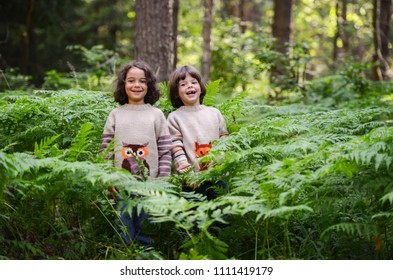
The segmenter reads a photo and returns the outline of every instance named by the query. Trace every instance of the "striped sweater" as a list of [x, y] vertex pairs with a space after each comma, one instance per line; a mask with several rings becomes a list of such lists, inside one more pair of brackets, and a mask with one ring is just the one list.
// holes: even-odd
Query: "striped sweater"
[[[125, 104], [112, 110], [109, 115], [105, 124], [102, 137], [102, 150], [106, 149], [111, 140], [115, 138], [114, 162], [115, 166], [127, 169], [134, 174], [141, 175], [140, 162], [148, 169], [149, 175], [152, 179], [159, 176], [169, 176], [171, 171], [171, 141], [165, 117], [161, 110], [149, 104], [137, 105]], [[135, 157], [139, 158], [138, 162]]]
[[175, 165], [176, 170], [181, 173], [193, 167], [196, 172], [205, 168], [195, 163], [198, 158], [206, 154], [211, 147], [212, 141], [228, 135], [224, 119], [219, 110], [215, 108], [198, 104], [194, 106], [183, 106], [168, 115], [168, 125], [172, 140], [172, 155]]

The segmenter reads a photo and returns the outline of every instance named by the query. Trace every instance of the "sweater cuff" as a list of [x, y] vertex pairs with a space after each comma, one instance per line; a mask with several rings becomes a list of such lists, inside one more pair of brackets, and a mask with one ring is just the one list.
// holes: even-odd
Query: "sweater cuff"
[[177, 171], [182, 174], [183, 173], [187, 172], [188, 171], [193, 167], [187, 162], [188, 163], [182, 163], [177, 167]]

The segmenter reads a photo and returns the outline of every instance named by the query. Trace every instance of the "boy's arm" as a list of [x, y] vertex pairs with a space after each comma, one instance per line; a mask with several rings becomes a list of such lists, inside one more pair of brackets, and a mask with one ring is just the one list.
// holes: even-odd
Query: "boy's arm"
[[157, 130], [159, 135], [157, 140], [158, 156], [159, 165], [158, 168], [158, 177], [165, 177], [171, 175], [171, 161], [172, 163], [171, 150], [172, 144], [171, 137], [169, 133], [168, 126], [165, 117], [163, 113], [161, 113], [158, 124]]
[[[101, 147], [100, 151], [103, 152], [108, 146], [114, 137], [115, 129], [114, 119], [112, 114], [110, 114], [107, 120], [103, 130]], [[112, 154], [108, 154], [106, 157], [106, 159], [114, 158], [113, 157], [114, 155]]]
[[176, 170], [180, 173], [183, 173], [187, 171], [191, 168], [191, 164], [188, 162], [184, 148], [183, 141], [183, 137], [181, 132], [177, 124], [173, 119], [169, 117], [168, 120], [169, 134], [170, 132], [172, 143], [172, 147], [171, 151], [172, 157], [174, 161]]
[[225, 122], [225, 121], [220, 111], [219, 114], [219, 138], [224, 137], [229, 135], [228, 132]]
[[171, 172], [171, 159], [172, 161], [171, 154], [171, 150], [172, 144], [170, 135], [168, 134], [169, 135], [164, 135], [159, 137], [157, 143], [158, 148], [159, 164], [158, 176], [161, 177], [170, 176]]

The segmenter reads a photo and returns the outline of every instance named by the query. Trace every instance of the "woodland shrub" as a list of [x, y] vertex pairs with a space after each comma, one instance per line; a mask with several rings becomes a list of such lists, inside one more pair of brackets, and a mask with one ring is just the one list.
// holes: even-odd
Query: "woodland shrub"
[[[6, 96], [0, 100], [1, 112], [0, 189], [1, 257], [5, 259], [59, 258], [74, 259], [305, 259], [391, 259], [393, 250], [393, 171], [393, 106], [389, 91], [379, 85], [369, 85], [369, 97], [355, 96], [346, 102], [326, 101], [329, 97], [304, 100], [293, 104], [271, 106], [248, 98], [242, 94], [215, 105], [223, 112], [231, 135], [218, 141], [209, 155], [200, 160], [216, 162], [212, 169], [194, 174], [173, 175], [166, 179], [138, 181], [125, 171], [113, 169], [98, 151], [103, 124], [109, 111], [115, 106], [106, 92], [72, 91], [37, 92], [30, 96]], [[127, 247], [122, 246], [116, 237], [119, 230], [115, 223], [117, 213], [116, 206], [107, 196], [107, 189], [114, 185], [120, 188], [120, 196], [127, 197], [130, 192], [138, 198], [124, 202], [127, 209], [135, 205], [149, 213], [151, 223], [147, 226], [154, 241], [152, 250], [145, 250], [133, 244]], [[181, 186], [186, 182], [197, 185], [205, 181], [217, 182], [217, 192], [221, 181], [228, 186], [214, 201], [208, 201], [194, 193], [182, 193]], [[207, 105], [218, 100], [218, 81], [208, 86]], [[167, 99], [163, 98], [158, 105], [167, 113], [171, 110]], [[325, 88], [314, 85], [308, 89]], [[161, 85], [164, 93], [167, 85]]]

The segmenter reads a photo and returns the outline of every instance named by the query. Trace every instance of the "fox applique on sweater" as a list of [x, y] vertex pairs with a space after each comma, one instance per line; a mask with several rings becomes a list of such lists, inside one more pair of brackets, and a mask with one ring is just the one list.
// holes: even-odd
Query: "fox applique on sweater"
[[[208, 154], [212, 146], [211, 142], [210, 142], [207, 144], [200, 144], [196, 141], [195, 140], [194, 146], [195, 154], [196, 158], [200, 158]], [[207, 162], [203, 162], [199, 164], [199, 168], [201, 171], [206, 170], [208, 169], [209, 165], [209, 163]]]

